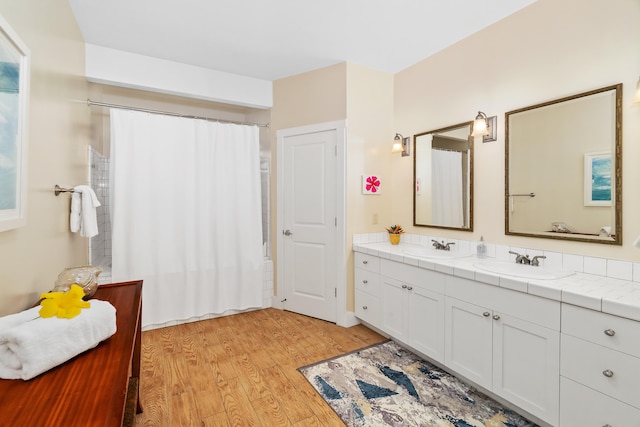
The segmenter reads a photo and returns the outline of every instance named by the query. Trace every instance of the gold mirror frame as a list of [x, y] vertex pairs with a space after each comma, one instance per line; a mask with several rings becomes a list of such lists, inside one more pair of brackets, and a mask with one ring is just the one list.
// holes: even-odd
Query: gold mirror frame
[[[622, 83], [530, 106], [505, 113], [505, 234], [523, 236], [615, 245], [622, 245]], [[600, 95], [610, 91], [615, 95], [613, 111], [605, 112], [615, 116], [610, 122], [615, 129], [612, 136], [611, 144], [608, 150], [608, 154], [615, 163], [611, 167], [610, 171], [613, 182], [610, 189], [611, 199], [610, 205], [613, 210], [605, 213], [615, 222], [608, 236], [603, 227], [598, 232], [592, 229], [583, 231], [579, 230], [571, 230], [570, 224], [563, 229], [564, 224], [572, 222], [570, 218], [558, 218], [556, 223], [549, 223], [549, 231], [525, 230], [513, 230], [510, 223], [512, 203], [518, 203], [517, 198], [522, 206], [528, 201], [534, 200], [539, 195], [532, 189], [513, 188], [515, 194], [511, 194], [510, 183], [510, 163], [510, 148], [515, 139], [512, 135], [515, 125], [511, 122], [518, 114], [548, 107], [558, 108], [578, 102], [583, 98]], [[583, 184], [583, 208], [593, 210], [604, 209], [596, 203], [587, 203], [587, 185], [591, 185], [592, 178], [587, 167], [587, 159], [592, 156], [603, 152], [590, 153], [588, 147], [578, 155], [573, 156], [584, 158], [584, 162], [577, 166], [578, 160], [574, 158], [573, 163], [581, 172]], [[593, 126], [606, 121], [606, 117], [601, 117], [602, 120], [590, 120], [585, 117], [578, 117], [574, 124], [564, 125], [568, 130], [572, 126], [579, 126], [594, 130]], [[547, 152], [546, 156], [562, 156], [562, 149], [558, 148], [555, 152]], [[547, 170], [554, 169], [548, 163], [539, 167], [540, 173], [545, 173], [545, 165]], [[544, 136], [536, 136], [544, 146]], [[552, 203], [561, 204], [562, 200], [555, 199]], [[533, 160], [531, 155], [527, 160], [531, 166]], [[540, 128], [544, 127], [545, 123], [540, 123]], [[554, 139], [557, 148], [558, 140]], [[587, 183], [586, 174], [590, 177]], [[575, 180], [576, 176], [570, 176]], [[568, 230], [573, 232], [564, 232]]]
[[[474, 138], [470, 136], [472, 131], [473, 120], [446, 127], [424, 132], [414, 135], [413, 183], [413, 226], [427, 227], [465, 231], [473, 232], [474, 182]], [[417, 181], [418, 177], [417, 170], [418, 157], [421, 151], [418, 142], [418, 138], [431, 134], [445, 134], [459, 129], [463, 129], [468, 128], [467, 138], [468, 142], [468, 164], [466, 177], [468, 181], [467, 189], [468, 193], [465, 201], [467, 215], [466, 226], [459, 227], [453, 226], [432, 224], [419, 219], [417, 214], [418, 210], [417, 205]], [[434, 201], [430, 199], [430, 204]]]

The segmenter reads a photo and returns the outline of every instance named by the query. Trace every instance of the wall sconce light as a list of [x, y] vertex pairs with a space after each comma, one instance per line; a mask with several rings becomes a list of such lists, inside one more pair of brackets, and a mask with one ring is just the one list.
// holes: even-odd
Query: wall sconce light
[[404, 137], [400, 134], [396, 132], [392, 149], [392, 153], [401, 152], [403, 157], [410, 155], [410, 137]]
[[635, 94], [632, 100], [632, 104], [640, 104], [640, 77], [636, 86]]
[[497, 140], [497, 116], [487, 117], [485, 113], [479, 111], [474, 121], [473, 127], [473, 131], [471, 136], [475, 137], [478, 136], [482, 136], [483, 140], [483, 143], [489, 142]]

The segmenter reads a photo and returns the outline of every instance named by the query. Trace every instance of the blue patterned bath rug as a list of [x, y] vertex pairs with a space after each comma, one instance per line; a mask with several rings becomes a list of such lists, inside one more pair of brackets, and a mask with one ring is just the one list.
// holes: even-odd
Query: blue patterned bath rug
[[348, 426], [457, 427], [537, 427], [533, 423], [476, 390], [447, 372], [420, 358], [391, 340], [298, 369], [316, 390]]

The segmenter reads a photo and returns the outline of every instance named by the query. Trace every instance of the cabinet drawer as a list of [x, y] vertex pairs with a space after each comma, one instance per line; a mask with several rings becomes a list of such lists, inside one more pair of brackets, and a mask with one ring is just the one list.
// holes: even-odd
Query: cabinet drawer
[[379, 327], [380, 325], [380, 310], [379, 299], [367, 293], [357, 290], [355, 291], [355, 315], [362, 320], [369, 323], [374, 326]]
[[567, 304], [562, 304], [562, 318], [561, 329], [564, 334], [568, 334], [601, 345], [638, 357], [640, 357], [640, 322], [635, 321]]
[[358, 252], [355, 252], [355, 267], [374, 272], [378, 274], [379, 270], [380, 258], [370, 255]]
[[445, 278], [445, 274], [431, 270], [421, 268], [385, 259], [380, 259], [380, 274], [403, 282], [409, 284], [422, 287], [424, 289], [444, 295]]
[[619, 401], [561, 376], [560, 387], [561, 392], [560, 427], [601, 427], [607, 425], [613, 427], [640, 427], [640, 410]]
[[565, 334], [561, 334], [561, 375], [636, 407], [640, 408], [640, 363], [640, 359]]
[[556, 331], [560, 331], [560, 302], [554, 301], [520, 292], [480, 283], [467, 279], [451, 276], [445, 276], [445, 295], [485, 307], [489, 307], [494, 311], [512, 316]]
[[374, 296], [379, 296], [380, 288], [380, 277], [377, 273], [356, 267], [355, 272], [355, 289], [368, 293]]

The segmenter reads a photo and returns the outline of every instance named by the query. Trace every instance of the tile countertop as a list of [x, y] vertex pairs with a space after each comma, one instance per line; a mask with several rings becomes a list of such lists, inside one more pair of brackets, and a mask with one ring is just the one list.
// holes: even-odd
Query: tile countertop
[[[577, 272], [564, 278], [547, 280], [533, 279], [498, 274], [482, 270], [474, 266], [479, 260], [474, 254], [466, 257], [447, 259], [423, 258], [406, 254], [403, 250], [411, 248], [425, 248], [423, 246], [401, 243], [396, 246], [384, 241], [379, 243], [353, 244], [353, 251], [367, 254], [443, 273], [538, 296], [606, 313], [640, 321], [640, 283]], [[484, 262], [495, 258], [484, 258]]]

